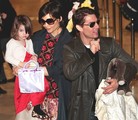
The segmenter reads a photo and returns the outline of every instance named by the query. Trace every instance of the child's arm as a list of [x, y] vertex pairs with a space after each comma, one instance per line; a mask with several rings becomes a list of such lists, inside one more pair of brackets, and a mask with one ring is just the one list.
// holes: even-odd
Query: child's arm
[[18, 66], [21, 67], [25, 64], [23, 63], [25, 56], [25, 51], [24, 46], [23, 48], [20, 44], [16, 44], [18, 43], [14, 40], [12, 38], [6, 45], [5, 62], [6, 61], [14, 66]]
[[17, 67], [22, 68], [23, 68], [26, 62], [22, 62], [20, 61]]

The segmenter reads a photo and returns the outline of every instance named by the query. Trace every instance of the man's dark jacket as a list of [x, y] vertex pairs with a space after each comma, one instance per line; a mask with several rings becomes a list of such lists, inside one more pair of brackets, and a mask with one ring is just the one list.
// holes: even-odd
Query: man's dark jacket
[[[63, 60], [63, 65], [64, 73], [67, 78], [72, 81], [71, 100], [69, 111], [69, 119], [67, 120], [90, 120], [90, 115], [94, 100], [96, 89], [96, 84], [94, 79], [94, 75], [92, 67], [92, 65], [95, 59], [91, 59], [84, 46], [79, 38], [75, 38], [77, 39], [73, 39], [71, 42], [64, 46]], [[109, 38], [105, 38], [101, 37], [100, 40], [99, 62], [99, 74], [98, 83], [100, 83], [102, 79], [105, 79], [107, 74], [107, 67], [110, 61], [114, 58], [119, 58], [123, 60], [124, 62], [129, 63], [133, 63], [136, 67], [138, 72], [138, 63], [131, 58], [120, 46], [120, 45], [116, 43], [113, 39]]]

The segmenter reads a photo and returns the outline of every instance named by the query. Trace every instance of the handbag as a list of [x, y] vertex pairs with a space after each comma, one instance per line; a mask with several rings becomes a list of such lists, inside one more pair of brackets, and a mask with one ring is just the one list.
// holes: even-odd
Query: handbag
[[[38, 66], [40, 65], [36, 62], [32, 60], [31, 60], [25, 64], [24, 67], [18, 70], [19, 86], [21, 94], [22, 93], [29, 93], [40, 92], [44, 92], [44, 69], [41, 67]], [[29, 66], [29, 68], [26, 68], [26, 66]], [[33, 63], [33, 67], [31, 66]]]

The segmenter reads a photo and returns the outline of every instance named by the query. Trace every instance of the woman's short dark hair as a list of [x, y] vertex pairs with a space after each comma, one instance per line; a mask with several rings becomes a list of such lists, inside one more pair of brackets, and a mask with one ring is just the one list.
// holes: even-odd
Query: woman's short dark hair
[[32, 25], [31, 21], [29, 17], [25, 15], [19, 15], [15, 17], [11, 32], [11, 37], [17, 40], [18, 38], [18, 32], [20, 25], [23, 25], [25, 28], [26, 33], [30, 34], [29, 35], [27, 39], [30, 39], [30, 37], [32, 34]]
[[[47, 2], [43, 5], [42, 6], [39, 11], [38, 15], [39, 23], [41, 23], [41, 21], [42, 17], [43, 17], [48, 14], [50, 14], [53, 18], [60, 19], [60, 17], [64, 16], [62, 14], [62, 8], [61, 4], [57, 1], [56, 0], [52, 0], [52, 1]], [[63, 25], [63, 21], [60, 22], [61, 28]]]

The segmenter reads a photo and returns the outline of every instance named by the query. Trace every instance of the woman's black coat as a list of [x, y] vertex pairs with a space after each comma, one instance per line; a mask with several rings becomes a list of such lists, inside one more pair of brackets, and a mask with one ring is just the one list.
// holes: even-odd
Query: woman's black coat
[[[55, 51], [53, 57], [53, 65], [51, 67], [47, 67], [47, 69], [50, 77], [51, 76], [52, 76], [54, 80], [55, 80], [58, 85], [59, 89], [59, 103], [58, 116], [58, 120], [66, 120], [67, 114], [67, 108], [70, 96], [70, 81], [68, 81], [65, 77], [63, 73], [63, 67], [62, 69], [63, 62], [62, 58], [63, 46], [64, 44], [69, 42], [71, 38], [71, 36], [67, 30], [66, 29], [62, 31], [60, 35], [59, 39], [55, 46], [54, 51]], [[46, 30], [42, 29], [44, 30], [41, 30], [35, 33], [34, 34], [31, 38], [33, 42], [34, 48], [35, 53], [38, 55], [40, 54], [40, 51], [44, 41], [45, 40]]]

